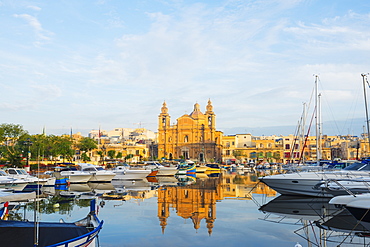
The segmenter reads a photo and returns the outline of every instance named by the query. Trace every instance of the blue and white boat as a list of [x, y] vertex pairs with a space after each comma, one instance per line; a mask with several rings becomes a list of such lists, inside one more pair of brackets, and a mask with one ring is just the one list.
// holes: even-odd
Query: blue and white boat
[[0, 220], [0, 237], [2, 246], [43, 246], [56, 247], [79, 246], [98, 246], [97, 237], [104, 223], [98, 219], [95, 209], [95, 199], [92, 199], [90, 206], [90, 213], [84, 218], [78, 221], [72, 223], [58, 222], [38, 222], [24, 221], [4, 220]]

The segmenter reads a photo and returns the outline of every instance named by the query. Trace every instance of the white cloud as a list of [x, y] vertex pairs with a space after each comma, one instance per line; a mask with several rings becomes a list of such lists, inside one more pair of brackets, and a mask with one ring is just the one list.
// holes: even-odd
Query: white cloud
[[37, 11], [41, 11], [41, 8], [37, 6], [28, 6], [27, 8]]
[[13, 16], [17, 18], [20, 18], [25, 20], [32, 29], [33, 27], [34, 33], [35, 31], [36, 36], [39, 40], [34, 43], [40, 45], [42, 44], [46, 41], [50, 41], [53, 34], [53, 33], [44, 29], [43, 29], [41, 24], [37, 18], [28, 14], [14, 14]]

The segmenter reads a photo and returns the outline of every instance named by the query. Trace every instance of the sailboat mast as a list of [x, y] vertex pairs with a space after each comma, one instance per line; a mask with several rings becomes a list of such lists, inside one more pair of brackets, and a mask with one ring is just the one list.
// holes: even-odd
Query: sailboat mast
[[366, 92], [365, 79], [367, 83], [367, 74], [361, 74], [361, 75], [363, 78], [363, 85], [364, 97], [365, 107], [366, 117], [367, 131], [367, 135], [369, 146], [370, 149], [370, 134], [369, 121], [368, 112], [367, 101]]
[[317, 164], [319, 167], [320, 163], [321, 156], [320, 143], [320, 131], [321, 133], [320, 126], [320, 120], [319, 116], [320, 112], [319, 107], [319, 103], [318, 84], [318, 75], [315, 75], [315, 116], [316, 134], [316, 154]]
[[300, 142], [301, 148], [301, 153], [302, 157], [300, 157], [301, 160], [304, 165], [305, 161], [304, 156], [305, 140], [305, 133], [306, 117], [306, 103], [303, 103], [303, 112], [302, 117], [301, 138], [301, 144]]

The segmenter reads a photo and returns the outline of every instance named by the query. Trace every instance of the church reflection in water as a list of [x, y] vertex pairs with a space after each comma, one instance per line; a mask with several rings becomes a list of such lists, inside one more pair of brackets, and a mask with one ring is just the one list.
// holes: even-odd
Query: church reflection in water
[[241, 175], [237, 174], [219, 173], [216, 177], [208, 176], [202, 177], [198, 176], [195, 183], [190, 184], [183, 186], [167, 186], [159, 187], [157, 192], [158, 200], [158, 216], [163, 234], [167, 225], [167, 221], [170, 216], [170, 212], [176, 211], [177, 216], [187, 219], [191, 219], [195, 230], [201, 228], [201, 220], [205, 221], [208, 232], [211, 236], [216, 219], [216, 202], [231, 198], [242, 200], [252, 200], [252, 194], [260, 194], [264, 196], [275, 196], [276, 192], [265, 185], [258, 182], [258, 176], [255, 174], [249, 174]]

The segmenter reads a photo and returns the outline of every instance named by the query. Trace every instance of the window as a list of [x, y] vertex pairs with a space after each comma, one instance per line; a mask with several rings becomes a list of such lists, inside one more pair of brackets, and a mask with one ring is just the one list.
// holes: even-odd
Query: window
[[185, 135], [184, 140], [185, 143], [189, 142], [188, 141], [188, 137], [189, 136]]

